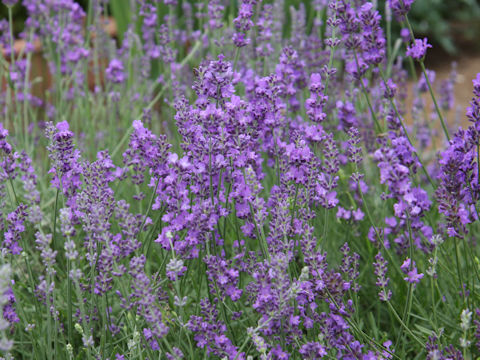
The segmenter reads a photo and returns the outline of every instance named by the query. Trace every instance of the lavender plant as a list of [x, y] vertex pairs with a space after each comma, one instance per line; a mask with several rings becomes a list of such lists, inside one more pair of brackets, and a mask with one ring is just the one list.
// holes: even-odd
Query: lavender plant
[[[1, 60], [0, 182], [1, 252], [0, 281], [0, 350], [4, 358], [62, 359], [368, 359], [470, 359], [480, 355], [479, 252], [477, 246], [479, 185], [480, 73], [474, 81], [474, 95], [465, 117], [472, 124], [451, 134], [455, 71], [435, 95], [435, 73], [426, 69], [423, 62], [430, 43], [415, 38], [407, 16], [413, 0], [387, 1], [388, 11], [409, 30], [393, 52], [389, 31], [384, 32], [375, 2], [352, 0], [313, 1], [308, 15], [304, 6], [288, 9], [295, 26], [288, 32], [281, 27], [286, 15], [283, 1], [242, 0], [237, 6], [223, 2], [130, 1], [130, 22], [118, 43], [105, 34], [102, 23], [109, 2], [92, 0], [86, 13], [71, 0], [23, 1], [30, 14], [22, 37], [28, 42], [23, 54], [14, 52], [12, 31], [0, 36], [7, 57]], [[45, 94], [34, 94], [33, 84], [42, 79], [31, 79], [34, 40], [39, 38], [52, 80]], [[406, 103], [407, 72], [401, 67], [403, 59], [419, 62], [424, 71], [415, 88], [416, 100], [410, 109]], [[432, 114], [425, 107], [427, 92], [436, 101]]]

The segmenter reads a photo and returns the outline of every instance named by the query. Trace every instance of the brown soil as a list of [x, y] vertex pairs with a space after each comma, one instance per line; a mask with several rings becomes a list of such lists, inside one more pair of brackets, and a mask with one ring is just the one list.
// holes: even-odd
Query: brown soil
[[[477, 74], [480, 73], [480, 53], [477, 51], [469, 51], [469, 49], [463, 49], [459, 55], [455, 57], [450, 56], [440, 51], [432, 51], [427, 54], [425, 65], [427, 69], [434, 70], [436, 73], [435, 83], [433, 84], [435, 95], [438, 91], [438, 87], [441, 81], [449, 77], [452, 69], [452, 63], [457, 62], [457, 77], [455, 87], [455, 108], [445, 115], [449, 124], [453, 125], [455, 117], [460, 116], [460, 123], [464, 126], [468, 124], [465, 114], [465, 112], [473, 96], [473, 85], [472, 80], [476, 78]], [[419, 71], [417, 76], [423, 76]], [[427, 96], [428, 101], [431, 101], [430, 96]], [[410, 98], [412, 95], [412, 91], [410, 91]], [[410, 89], [412, 88], [412, 84], [410, 84]], [[429, 107], [432, 105], [429, 102]]]

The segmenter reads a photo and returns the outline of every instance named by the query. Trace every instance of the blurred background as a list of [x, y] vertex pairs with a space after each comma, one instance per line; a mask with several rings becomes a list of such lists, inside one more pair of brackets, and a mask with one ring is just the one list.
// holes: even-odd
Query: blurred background
[[[471, 99], [473, 86], [471, 81], [480, 70], [480, 0], [416, 0], [409, 15], [416, 37], [422, 38], [427, 36], [433, 48], [428, 51], [425, 63], [428, 68], [436, 72], [437, 84], [450, 75], [452, 62], [457, 63], [458, 74], [456, 92], [456, 99], [458, 107], [465, 109]], [[130, 0], [111, 0], [105, 10], [110, 16], [108, 33], [120, 40], [131, 18], [128, 12]], [[291, 20], [289, 8], [293, 6], [297, 8], [302, 4], [306, 7], [307, 18], [307, 32], [311, 28], [315, 14], [313, 9], [314, 3], [320, 1], [306, 0], [284, 0], [286, 17], [284, 32], [288, 33], [291, 28]], [[17, 36], [23, 29], [25, 20], [27, 16], [26, 9], [19, 2], [13, 9], [14, 31]], [[225, 19], [230, 19], [236, 16], [236, 11], [238, 7], [238, 0], [225, 0]], [[392, 24], [392, 35], [394, 39], [400, 37], [401, 25], [394, 20]], [[373, 0], [376, 4], [384, 20], [385, 18], [385, 0]], [[7, 7], [0, 1], [0, 19], [8, 19]], [[95, 0], [77, 0], [76, 2], [86, 10], [88, 10], [88, 4]], [[177, 10], [181, 14], [183, 2], [188, 1], [193, 4], [199, 1], [191, 0], [179, 0]], [[273, 0], [264, 0], [263, 2], [271, 2]], [[320, 0], [326, 4], [328, 0]]]
[[[435, 46], [440, 48], [447, 54], [451, 56], [459, 55], [464, 51], [480, 51], [480, 1], [476, 0], [416, 0], [413, 5], [409, 16], [415, 31], [419, 35], [428, 37]], [[27, 14], [20, 1], [14, 8], [14, 28], [16, 33], [22, 31]], [[290, 18], [288, 8], [292, 6], [298, 7], [300, 3], [304, 3], [308, 14], [315, 1], [309, 0], [284, 0], [288, 19], [285, 27], [289, 27]], [[120, 8], [128, 9], [129, 0], [113, 0], [121, 6], [107, 6], [113, 17], [129, 17], [128, 14], [119, 14], [116, 10]], [[7, 19], [7, 9], [3, 2], [0, 6], [0, 18]], [[384, 16], [385, 0], [377, 0], [378, 9]], [[86, 10], [91, 0], [77, 0], [76, 2]], [[394, 22], [393, 29], [394, 33], [398, 38], [400, 30], [399, 24]], [[199, 1], [191, 0], [179, 0], [178, 8], [180, 11], [182, 2], [188, 1], [192, 4]], [[235, 0], [225, 0], [231, 5], [226, 7], [227, 11], [232, 9], [231, 4], [239, 2]], [[268, 3], [273, 1], [263, 0]], [[224, 14], [228, 18], [229, 14]]]

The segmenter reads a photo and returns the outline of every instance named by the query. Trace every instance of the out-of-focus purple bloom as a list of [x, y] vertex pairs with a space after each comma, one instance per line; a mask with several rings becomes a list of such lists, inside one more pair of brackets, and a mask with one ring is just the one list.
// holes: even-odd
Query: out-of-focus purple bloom
[[386, 42], [383, 31], [380, 25], [380, 15], [378, 11], [374, 10], [372, 3], [368, 2], [361, 6], [359, 15], [362, 28], [361, 48], [363, 53], [363, 58], [367, 64], [376, 65], [380, 63], [384, 60], [386, 52], [385, 46]]
[[[417, 87], [418, 91], [422, 93], [423, 92], [427, 92], [428, 90], [428, 85], [425, 76], [421, 76], [418, 82]], [[428, 70], [427, 68], [426, 73], [426, 74], [430, 83], [430, 84], [434, 84], [436, 77], [436, 72], [433, 70]]]
[[54, 267], [56, 260], [57, 251], [51, 249], [52, 234], [43, 234], [38, 231], [35, 235], [35, 243], [37, 244], [36, 249], [40, 251], [40, 256], [45, 267], [48, 275], [53, 276], [57, 273]]
[[410, 38], [410, 33], [408, 28], [402, 28], [400, 32], [400, 35], [403, 41], [408, 44], [410, 42], [411, 36]]
[[457, 80], [457, 63], [453, 61], [452, 65], [452, 69], [448, 78], [442, 81], [439, 87], [438, 86], [439, 97], [438, 101], [439, 105], [443, 110], [448, 111], [453, 109], [455, 101], [455, 96], [454, 91]]
[[178, 280], [180, 276], [182, 276], [187, 269], [184, 265], [184, 264], [183, 260], [174, 258], [172, 258], [168, 264], [166, 266], [166, 274], [169, 279], [173, 281], [174, 281]]
[[78, 86], [82, 86], [84, 81], [83, 72], [75, 71], [80, 63], [88, 58], [90, 53], [83, 38], [84, 31], [83, 27], [86, 14], [80, 5], [72, 0], [53, 1], [37, 0], [24, 0], [23, 5], [28, 9], [29, 17], [26, 22], [27, 29], [35, 30], [39, 34], [48, 37], [54, 45], [59, 61], [50, 61], [51, 73], [57, 73], [75, 75], [73, 78]]
[[258, 35], [256, 39], [256, 55], [260, 57], [266, 57], [270, 55], [274, 52], [274, 49], [272, 41], [275, 34], [272, 30], [273, 24], [273, 6], [270, 4], [264, 4], [262, 11], [257, 21]]
[[222, 27], [223, 27], [222, 16], [223, 16], [224, 6], [221, 2], [220, 0], [212, 0], [208, 2], [208, 26], [212, 29], [218, 29]]
[[[479, 137], [478, 132], [473, 125], [467, 131], [460, 129], [450, 141], [449, 147], [441, 153], [439, 162], [441, 166], [439, 175], [440, 183], [435, 193], [438, 203], [439, 211], [446, 217], [447, 223], [447, 232], [449, 236], [462, 237], [467, 233], [466, 225], [472, 221], [471, 214], [474, 209], [471, 209], [471, 205], [476, 203], [479, 197], [477, 161], [476, 160], [476, 145]], [[474, 98], [472, 104], [476, 103]]]
[[248, 31], [254, 26], [252, 19], [254, 12], [255, 6], [258, 0], [242, 0], [238, 11], [238, 15], [233, 21], [235, 27], [237, 31], [234, 33], [233, 38], [234, 45], [238, 47], [238, 48], [243, 47], [249, 44], [251, 40], [247, 36]]
[[184, 359], [184, 355], [182, 351], [177, 347], [173, 347], [172, 352], [173, 353], [166, 353], [167, 360], [180, 360]]
[[403, 21], [405, 15], [409, 12], [412, 5], [415, 0], [389, 0], [389, 2], [390, 6], [398, 21]]
[[125, 81], [125, 76], [123, 64], [120, 60], [116, 59], [112, 59], [109, 64], [105, 71], [106, 73], [106, 78], [113, 83], [119, 84]]
[[6, 338], [5, 333], [10, 326], [19, 321], [18, 316], [17, 316], [13, 307], [15, 300], [11, 287], [12, 283], [12, 270], [10, 264], [2, 264], [0, 268], [0, 308], [2, 311], [2, 316], [0, 319], [0, 331], [2, 334], [2, 340], [0, 340], [0, 350], [4, 352], [10, 351], [14, 345], [14, 341]]
[[384, 90], [384, 94], [383, 96], [387, 99], [392, 99], [395, 95], [397, 89], [397, 85], [394, 83], [392, 79], [388, 79], [386, 83], [386, 84], [381, 83]]
[[17, 0], [3, 0], [4, 5], [9, 6], [13, 6], [19, 1]]

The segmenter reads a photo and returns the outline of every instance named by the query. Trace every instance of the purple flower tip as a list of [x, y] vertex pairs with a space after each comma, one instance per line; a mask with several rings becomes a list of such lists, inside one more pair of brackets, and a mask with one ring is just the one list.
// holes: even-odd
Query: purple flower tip
[[19, 1], [17, 0], [3, 0], [3, 3], [7, 6], [13, 6]]
[[141, 120], [134, 120], [132, 125], [135, 130], [139, 130], [144, 128], [143, 124]]
[[6, 138], [8, 135], [8, 130], [4, 128], [2, 123], [0, 123], [0, 138]]
[[419, 39], [415, 39], [414, 43], [411, 46], [407, 47], [406, 55], [411, 57], [414, 59], [418, 60], [422, 59], [425, 55], [427, 50], [427, 48], [432, 48], [432, 45], [427, 43], [427, 38], [422, 39], [424, 40]]
[[60, 131], [68, 131], [69, 129], [69, 125], [67, 121], [61, 121], [63, 122], [59, 122], [56, 126], [57, 130]]
[[475, 79], [472, 80], [474, 88], [480, 87], [480, 73], [478, 73]]

